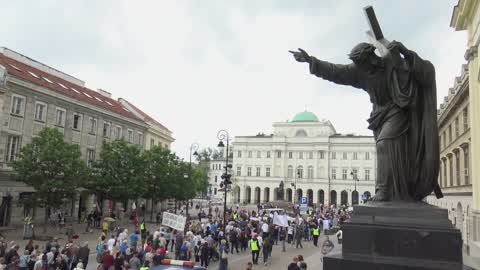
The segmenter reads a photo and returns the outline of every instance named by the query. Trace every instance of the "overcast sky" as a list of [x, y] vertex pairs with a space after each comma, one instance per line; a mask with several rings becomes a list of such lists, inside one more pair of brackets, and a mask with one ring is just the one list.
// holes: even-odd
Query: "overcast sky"
[[306, 108], [321, 118], [329, 119], [340, 133], [372, 134], [366, 127], [371, 107], [367, 94], [357, 89], [339, 86], [309, 75], [307, 65], [295, 62], [287, 51], [301, 47], [318, 58], [339, 63], [349, 63], [347, 54], [353, 46], [366, 40], [367, 24], [361, 7], [373, 5], [386, 39], [400, 41], [436, 66], [438, 93], [438, 101], [442, 100], [460, 72], [467, 41], [466, 32], [455, 32], [449, 25], [453, 8], [458, 0], [350, 1], [325, 0], [299, 1], [208, 1], [122, 1], [118, 0], [106, 1], [13, 1], [3, 0], [1, 4], [0, 46], [5, 46], [84, 80], [91, 89], [101, 88], [111, 92], [115, 98], [124, 97], [171, 129], [176, 140], [172, 149], [187, 159], [189, 145], [195, 141], [202, 147], [216, 146], [218, 129], [227, 129], [232, 137], [239, 135], [254, 135], [259, 132], [272, 133], [272, 122], [285, 121]]

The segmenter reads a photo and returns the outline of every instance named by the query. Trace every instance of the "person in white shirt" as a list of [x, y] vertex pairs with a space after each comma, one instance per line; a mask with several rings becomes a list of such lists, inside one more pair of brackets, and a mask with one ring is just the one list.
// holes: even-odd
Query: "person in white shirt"
[[263, 223], [261, 228], [263, 233], [262, 236], [264, 238], [266, 238], [268, 236], [269, 228], [268, 224], [265, 222]]
[[323, 225], [323, 229], [325, 236], [326, 234], [329, 229], [329, 220], [327, 219], [325, 219], [322, 221]]
[[156, 230], [153, 235], [153, 239], [155, 240], [159, 238], [160, 234], [160, 231], [158, 230]]
[[123, 243], [124, 240], [127, 240], [128, 236], [128, 231], [129, 230], [125, 229], [119, 234], [118, 239], [118, 241], [117, 242], [119, 246], [122, 242]]
[[54, 256], [55, 251], [56, 253], [56, 248], [51, 248], [51, 250], [46, 254], [47, 258], [47, 265], [51, 266], [54, 262], [53, 260]]
[[113, 248], [115, 245], [116, 240], [114, 235], [112, 235], [110, 239], [107, 242], [108, 250], [111, 251], [113, 250]]

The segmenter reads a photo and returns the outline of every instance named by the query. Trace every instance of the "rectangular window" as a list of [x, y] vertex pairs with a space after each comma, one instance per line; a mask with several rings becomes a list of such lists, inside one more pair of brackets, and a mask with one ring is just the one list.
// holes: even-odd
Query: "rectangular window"
[[97, 126], [97, 119], [93, 117], [90, 117], [89, 120], [89, 133], [92, 134], [96, 134]]
[[64, 127], [65, 125], [65, 118], [66, 110], [62, 108], [57, 108], [56, 111], [56, 117], [55, 124], [58, 126]]
[[442, 136], [443, 138], [443, 148], [447, 147], [446, 146], [446, 132], [444, 131]]
[[324, 159], [325, 157], [325, 152], [323, 151], [319, 151], [319, 157], [320, 159]]
[[35, 113], [34, 118], [35, 120], [45, 122], [46, 118], [46, 110], [47, 106], [45, 103], [41, 102], [36, 102], [35, 105]]
[[217, 195], [217, 188], [214, 188], [214, 195]]
[[266, 158], [270, 158], [271, 156], [270, 155], [270, 151], [267, 151], [266, 154]]
[[469, 149], [467, 145], [464, 149], [463, 147], [464, 155], [464, 173], [465, 185], [469, 185], [470, 184], [469, 179]]
[[460, 156], [458, 151], [455, 152], [455, 153], [456, 177], [456, 185], [459, 186], [461, 185], [461, 177], [460, 160]]
[[73, 118], [73, 129], [78, 130], [82, 129], [81, 128], [82, 115], [77, 113], [74, 113]]
[[237, 157], [240, 158], [242, 157], [242, 152], [240, 151], [237, 152]]
[[155, 144], [155, 143], [154, 139], [151, 139], [150, 142], [150, 148], [153, 148]]
[[266, 169], [266, 177], [270, 177], [270, 169], [268, 166]]
[[247, 176], [251, 176], [252, 171], [250, 166], [249, 168], [248, 166], [247, 171]]
[[11, 113], [17, 115], [22, 116], [24, 115], [25, 103], [25, 97], [16, 95], [13, 95], [12, 98], [11, 109]]
[[257, 158], [261, 158], [261, 151], [257, 151]]
[[342, 169], [342, 179], [345, 180], [347, 179], [347, 173], [348, 175], [347, 170], [348, 169]]
[[447, 161], [445, 160], [443, 160], [444, 170], [443, 169], [444, 175], [444, 187], [447, 187], [448, 186], [447, 182], [448, 184], [447, 173]]
[[460, 134], [459, 125], [459, 120], [458, 115], [455, 119], [455, 123], [454, 121], [455, 127], [455, 138], [458, 138]]
[[448, 157], [449, 167], [449, 173], [450, 171], [449, 175], [450, 179], [449, 180], [450, 186], [453, 186], [453, 160], [452, 156], [450, 156]]
[[463, 120], [464, 132], [466, 132], [468, 130], [469, 126], [468, 110], [468, 106], [463, 109]]
[[366, 181], [370, 180], [370, 170], [369, 169], [365, 169], [364, 173], [365, 175], [365, 179]]
[[282, 156], [282, 152], [281, 151], [277, 151], [277, 158], [281, 158]]
[[128, 141], [129, 143], [133, 143], [133, 138], [134, 140], [133, 135], [133, 130], [129, 129], [127, 131], [127, 135]]
[[114, 138], [118, 140], [121, 139], [122, 135], [122, 128], [120, 126], [116, 126], [114, 130]]
[[110, 137], [111, 123], [107, 122], [104, 122], [103, 125], [103, 132], [102, 130], [103, 137]]
[[256, 176], [259, 177], [261, 173], [261, 168], [260, 167], [256, 167]]
[[347, 152], [343, 152], [343, 158], [342, 156], [343, 160], [347, 160]]
[[139, 132], [137, 132], [137, 141], [138, 145], [143, 145], [143, 133]]
[[331, 173], [332, 179], [333, 180], [337, 179], [336, 178], [336, 169], [332, 169]]
[[248, 158], [252, 158], [252, 151], [248, 151]]
[[9, 135], [7, 138], [6, 155], [7, 156], [5, 158], [6, 162], [10, 162], [15, 161], [20, 151], [20, 137], [18, 136]]
[[336, 152], [331, 152], [332, 161], [333, 160], [337, 159], [336, 158]]
[[311, 151], [309, 152], [308, 153], [308, 159], [313, 159], [313, 152]]
[[293, 158], [293, 152], [288, 152], [288, 158], [291, 159]]
[[370, 152], [365, 152], [365, 160], [370, 160]]
[[237, 176], [241, 176], [241, 167], [237, 167], [237, 173], [236, 174]]
[[215, 175], [214, 180], [216, 184], [218, 180], [217, 176], [218, 177], [219, 176]]
[[308, 179], [313, 179], [313, 167], [311, 166], [308, 167], [308, 171], [307, 175]]
[[299, 152], [298, 155], [299, 153], [298, 157], [299, 155], [299, 159], [303, 159], [303, 152]]
[[357, 160], [358, 159], [357, 152], [354, 152], [353, 155], [353, 160]]
[[452, 141], [452, 127], [450, 124], [448, 129], [449, 137], [449, 143], [453, 142]]
[[88, 167], [92, 167], [93, 163], [95, 160], [95, 150], [93, 149], [87, 149], [87, 165]]

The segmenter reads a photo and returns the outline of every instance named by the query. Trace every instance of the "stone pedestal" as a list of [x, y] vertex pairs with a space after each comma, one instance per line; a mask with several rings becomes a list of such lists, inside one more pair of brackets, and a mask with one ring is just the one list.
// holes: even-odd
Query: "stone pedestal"
[[338, 254], [331, 254], [324, 258], [324, 270], [334, 270], [354, 269], [383, 270], [455, 270], [465, 269], [462, 262], [462, 243], [461, 232], [452, 225], [448, 218], [448, 211], [422, 202], [413, 203], [397, 202], [395, 203], [370, 203], [359, 206], [355, 206], [353, 216], [349, 223], [345, 223], [343, 227], [343, 239], [342, 252]]

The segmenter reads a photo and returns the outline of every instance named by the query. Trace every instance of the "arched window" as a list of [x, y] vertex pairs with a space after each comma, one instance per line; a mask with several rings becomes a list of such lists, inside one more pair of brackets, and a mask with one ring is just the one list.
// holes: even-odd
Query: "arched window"
[[313, 166], [309, 166], [308, 169], [307, 177], [308, 179], [312, 179], [314, 178], [313, 173]]
[[298, 166], [297, 169], [297, 176], [299, 179], [303, 178], [303, 166]]
[[305, 130], [301, 129], [300, 129], [296, 131], [295, 137], [307, 137], [307, 134]]
[[290, 166], [288, 166], [287, 177], [289, 178], [293, 178], [293, 168], [290, 164]]

